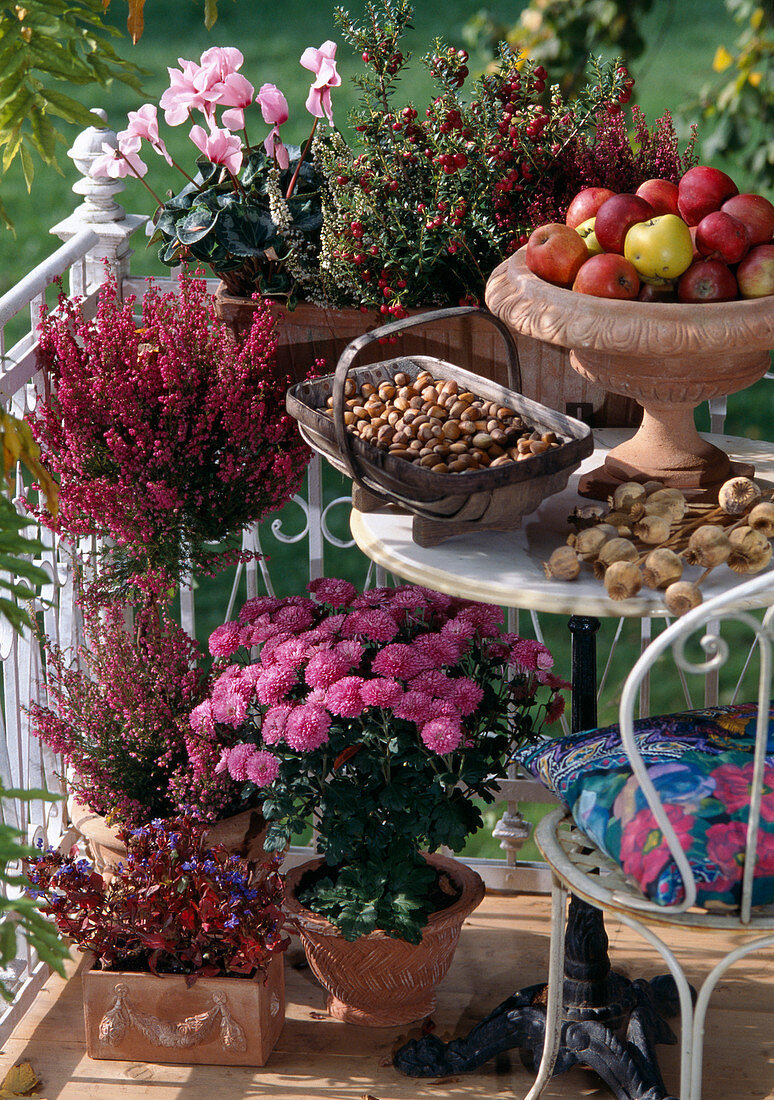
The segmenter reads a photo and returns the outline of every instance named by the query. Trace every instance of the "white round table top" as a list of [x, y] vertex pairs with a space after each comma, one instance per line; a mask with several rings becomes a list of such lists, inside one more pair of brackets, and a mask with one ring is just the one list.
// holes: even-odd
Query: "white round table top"
[[[357, 546], [372, 560], [400, 578], [449, 594], [508, 607], [569, 615], [638, 618], [667, 616], [661, 593], [643, 588], [636, 598], [615, 602], [607, 596], [602, 582], [594, 578], [590, 566], [582, 565], [580, 577], [571, 582], [546, 579], [543, 565], [553, 550], [564, 544], [572, 528], [567, 519], [573, 509], [591, 503], [576, 492], [579, 476], [599, 466], [607, 451], [632, 433], [620, 430], [603, 429], [594, 431], [595, 451], [571, 477], [567, 489], [544, 500], [538, 510], [524, 517], [520, 529], [507, 532], [487, 531], [455, 536], [440, 545], [424, 549], [412, 542], [412, 515], [390, 507], [366, 514], [352, 509], [350, 525]], [[735, 458], [754, 463], [756, 481], [764, 489], [774, 488], [774, 443], [720, 435], [706, 435], [707, 439]], [[701, 584], [706, 600], [747, 579], [720, 565]], [[694, 579], [702, 573], [698, 567], [688, 567], [684, 577]]]

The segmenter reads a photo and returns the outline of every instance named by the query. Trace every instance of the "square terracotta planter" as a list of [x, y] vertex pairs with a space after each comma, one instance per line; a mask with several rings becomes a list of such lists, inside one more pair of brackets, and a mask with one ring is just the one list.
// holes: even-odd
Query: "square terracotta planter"
[[189, 989], [183, 976], [91, 970], [83, 972], [83, 993], [87, 1051], [90, 1058], [165, 1063], [264, 1066], [282, 1030], [285, 1012], [284, 959], [280, 953], [271, 958], [265, 984], [261, 975], [253, 979], [234, 977], [198, 979]]

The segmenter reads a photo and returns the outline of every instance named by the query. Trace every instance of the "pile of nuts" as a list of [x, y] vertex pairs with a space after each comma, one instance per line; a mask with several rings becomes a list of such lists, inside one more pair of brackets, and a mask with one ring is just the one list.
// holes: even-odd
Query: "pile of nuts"
[[[664, 604], [676, 617], [702, 603], [701, 583], [713, 568], [723, 564], [741, 575], [761, 572], [771, 562], [774, 531], [774, 502], [769, 494], [765, 499], [759, 487], [747, 477], [733, 477], [720, 487], [717, 505], [689, 503], [679, 489], [665, 488], [658, 482], [620, 484], [615, 491], [608, 512], [584, 515], [580, 512], [569, 518], [579, 529], [568, 537], [567, 544], [554, 551], [544, 566], [547, 576], [562, 580], [573, 580], [580, 574], [582, 562], [590, 563], [596, 577], [603, 580], [608, 596], [615, 601], [634, 597], [643, 586], [664, 591]], [[703, 571], [695, 580], [683, 579], [685, 566], [695, 566]]]
[[[437, 473], [464, 473], [518, 462], [560, 446], [563, 441], [550, 431], [533, 430], [513, 409], [460, 390], [455, 379], [435, 379], [429, 371], [423, 371], [413, 380], [404, 372], [396, 373], [393, 379], [375, 385], [366, 381], [358, 388], [353, 378], [346, 379], [344, 421], [348, 430], [394, 456], [411, 462]], [[328, 397], [325, 412], [333, 416], [333, 397]]]

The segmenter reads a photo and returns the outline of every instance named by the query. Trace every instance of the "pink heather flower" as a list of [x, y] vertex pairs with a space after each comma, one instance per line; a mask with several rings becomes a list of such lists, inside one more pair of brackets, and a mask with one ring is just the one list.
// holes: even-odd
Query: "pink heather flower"
[[350, 668], [359, 665], [365, 652], [365, 646], [360, 642], [354, 639], [346, 639], [336, 643], [335, 647], [335, 652], [340, 656], [347, 660]]
[[454, 664], [460, 656], [460, 648], [456, 641], [440, 634], [425, 634], [417, 638], [414, 644], [418, 652], [426, 656], [437, 667]]
[[94, 161], [89, 170], [89, 175], [93, 178], [107, 177], [115, 179], [125, 177], [130, 174], [140, 177], [146, 176], [148, 170], [147, 166], [135, 152], [122, 152], [103, 141], [102, 146], [103, 154]]
[[326, 689], [345, 676], [350, 671], [351, 665], [346, 657], [329, 649], [321, 649], [309, 660], [305, 672], [306, 683], [313, 688], [319, 687]]
[[305, 50], [300, 59], [300, 64], [315, 74], [315, 79], [312, 85], [305, 105], [310, 114], [319, 118], [326, 116], [332, 125], [331, 94], [329, 89], [341, 85], [341, 78], [337, 71], [335, 62], [336, 44], [331, 41], [325, 41], [318, 50], [310, 47]]
[[282, 701], [293, 687], [298, 683], [298, 678], [295, 670], [281, 665], [275, 665], [263, 671], [256, 683], [256, 694], [259, 702], [264, 705], [271, 705]]
[[403, 697], [404, 689], [396, 680], [387, 678], [374, 678], [364, 682], [360, 691], [361, 697], [365, 706], [373, 706], [385, 709], [393, 709]]
[[224, 751], [217, 770], [223, 770], [222, 766], [224, 761], [229, 773], [234, 780], [242, 782], [248, 778], [246, 768], [249, 758], [257, 752], [254, 745], [250, 743], [240, 743]]
[[215, 729], [212, 703], [211, 699], [206, 699], [192, 710], [189, 716], [189, 724], [192, 730], [206, 736], [211, 737], [215, 735]]
[[348, 606], [357, 596], [357, 589], [349, 581], [333, 578], [319, 578], [310, 582], [307, 586], [308, 591], [314, 595], [320, 603], [325, 603], [335, 608]]
[[272, 614], [280, 605], [280, 600], [275, 597], [265, 596], [263, 597], [256, 597], [249, 600], [244, 604], [239, 613], [238, 620], [241, 624], [249, 623], [264, 616]]
[[269, 752], [259, 750], [247, 760], [245, 767], [247, 778], [259, 787], [269, 786], [277, 778], [280, 768], [280, 762], [278, 758]]
[[209, 652], [214, 657], [230, 657], [239, 647], [241, 643], [239, 623], [234, 622], [227, 622], [216, 628], [209, 637]]
[[342, 632], [345, 637], [364, 636], [367, 640], [377, 642], [390, 642], [399, 632], [399, 627], [393, 616], [387, 610], [375, 609], [369, 609], [352, 613], [343, 625]]
[[117, 137], [120, 150], [124, 153], [136, 153], [140, 151], [142, 139], [148, 141], [150, 145], [172, 165], [173, 161], [159, 135], [157, 109], [154, 104], [145, 104], [136, 111], [128, 111], [128, 128], [118, 133]]
[[191, 128], [189, 135], [193, 143], [212, 163], [223, 165], [233, 175], [238, 174], [242, 163], [243, 156], [240, 138], [232, 134], [228, 130], [215, 127], [208, 133], [203, 127], [196, 125]]
[[549, 650], [540, 642], [527, 639], [519, 639], [511, 648], [511, 660], [515, 662], [528, 671], [547, 670], [553, 667], [553, 658]]
[[364, 702], [361, 695], [361, 688], [365, 682], [360, 676], [346, 676], [339, 680], [326, 691], [326, 708], [334, 714], [347, 718], [359, 717], [365, 708]]
[[331, 720], [331, 716], [326, 709], [320, 706], [310, 705], [301, 705], [295, 707], [287, 719], [284, 731], [284, 736], [288, 745], [298, 751], [312, 751], [327, 742]]
[[468, 678], [458, 678], [452, 682], [452, 688], [448, 697], [462, 716], [472, 715], [478, 708], [483, 700], [484, 692], [482, 688], [472, 680]]
[[422, 726], [420, 733], [423, 742], [431, 751], [441, 754], [452, 752], [459, 746], [462, 739], [462, 730], [459, 722], [447, 717], [433, 719]]
[[261, 735], [263, 742], [267, 745], [273, 745], [282, 740], [287, 718], [294, 708], [292, 704], [278, 704], [269, 708], [264, 715], [261, 726]]
[[427, 692], [407, 690], [394, 708], [395, 717], [420, 725], [427, 722], [437, 714], [437, 702]]
[[284, 124], [288, 120], [289, 114], [287, 101], [284, 95], [273, 83], [263, 83], [256, 97], [256, 101], [260, 106], [263, 118], [267, 124], [277, 126]]
[[240, 684], [232, 680], [223, 685], [216, 684], [212, 693], [212, 702], [213, 716], [216, 721], [235, 727], [239, 726], [244, 720], [247, 714], [248, 703]]
[[413, 645], [402, 643], [393, 643], [378, 652], [372, 662], [372, 671], [376, 674], [405, 680], [409, 680], [430, 667], [430, 663], [426, 656], [417, 651]]

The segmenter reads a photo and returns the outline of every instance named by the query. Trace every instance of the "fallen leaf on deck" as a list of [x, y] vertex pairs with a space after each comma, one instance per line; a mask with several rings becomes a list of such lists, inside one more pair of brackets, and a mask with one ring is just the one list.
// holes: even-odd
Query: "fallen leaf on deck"
[[12, 1100], [16, 1097], [27, 1097], [33, 1095], [40, 1082], [28, 1061], [12, 1067], [6, 1075], [0, 1087], [0, 1100]]

